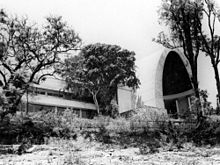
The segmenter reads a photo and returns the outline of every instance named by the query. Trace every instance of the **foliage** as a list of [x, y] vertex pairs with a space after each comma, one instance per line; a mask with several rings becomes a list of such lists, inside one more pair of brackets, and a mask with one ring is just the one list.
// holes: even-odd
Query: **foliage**
[[208, 101], [208, 94], [207, 90], [200, 90], [200, 95], [202, 108], [204, 115], [211, 115], [212, 114], [214, 110], [212, 106], [211, 107], [211, 103], [212, 102]]
[[37, 121], [43, 124], [45, 128], [46, 127], [49, 127], [52, 131], [52, 136], [63, 137], [67, 138], [74, 137], [76, 136], [76, 132], [80, 130], [80, 128], [90, 127], [90, 123], [89, 119], [80, 119], [75, 113], [68, 109], [66, 109], [63, 113], [59, 114], [58, 115], [55, 111], [45, 112], [40, 112], [31, 117], [33, 119], [31, 120]]
[[27, 143], [42, 144], [44, 141], [44, 137], [48, 136], [48, 134], [50, 131], [48, 128], [44, 127], [40, 124], [33, 123], [29, 118], [19, 115], [17, 116], [10, 117], [10, 121], [6, 123], [2, 122], [1, 121], [0, 128], [0, 134], [1, 138], [0, 143], [3, 144], [8, 144]]
[[122, 117], [119, 117], [115, 119], [111, 119], [111, 120], [107, 126], [106, 127], [107, 131], [109, 131], [109, 132], [117, 134], [118, 133], [126, 133], [130, 132], [130, 122], [126, 119]]
[[[118, 85], [122, 85], [134, 88], [137, 88], [139, 84], [139, 81], [135, 73], [135, 53], [122, 48], [116, 45], [110, 45], [97, 43], [88, 45], [83, 48], [78, 56], [71, 57], [65, 60], [64, 64], [62, 64], [58, 70], [62, 76], [66, 79], [69, 88], [76, 89], [77, 85], [82, 91], [88, 91], [92, 96], [97, 109], [98, 115], [100, 112], [100, 105], [101, 103], [101, 108], [105, 110], [108, 109], [107, 106], [110, 106], [112, 101], [116, 95]], [[109, 109], [114, 110], [114, 107]]]
[[9, 17], [3, 10], [0, 13], [1, 18], [0, 25], [0, 96], [1, 107], [0, 108], [0, 117], [3, 118], [8, 114], [16, 112], [19, 104], [23, 95], [27, 90], [31, 83], [39, 83], [40, 81], [45, 79], [45, 76], [52, 75], [56, 72], [52, 67], [60, 61], [59, 55], [76, 49], [80, 42], [81, 41], [77, 34], [63, 22], [62, 17], [47, 17], [45, 26], [40, 30], [36, 25], [29, 22], [27, 18]]
[[119, 107], [116, 101], [117, 100], [113, 100], [109, 103], [111, 104], [106, 106], [106, 111], [109, 112], [110, 116], [114, 118], [118, 117], [119, 115]]
[[132, 130], [135, 130], [140, 129], [146, 131], [147, 131], [151, 128], [156, 129], [160, 127], [162, 125], [168, 120], [168, 116], [165, 113], [164, 114], [162, 109], [158, 109], [151, 107], [145, 107], [147, 106], [140, 108], [136, 110], [129, 120], [130, 120], [130, 126]]
[[200, 107], [202, 111], [203, 115], [208, 116], [206, 115], [210, 115], [215, 112], [214, 111], [214, 110], [212, 106], [211, 107], [211, 102], [208, 101], [208, 94], [207, 90], [201, 90], [199, 89], [200, 98], [199, 99], [193, 96], [191, 98], [191, 110], [192, 110], [191, 114], [194, 114], [195, 117], [197, 111], [197, 107]]
[[[122, 134], [127, 135], [132, 134], [138, 132], [140, 133], [145, 132], [149, 132], [151, 128], [156, 129], [163, 126], [167, 119], [164, 115], [159, 113], [155, 112], [149, 112], [140, 111], [132, 116], [132, 117], [128, 119], [121, 117], [112, 118], [108, 116], [99, 116], [91, 120], [89, 119], [78, 118], [72, 111], [67, 109], [61, 114], [57, 114], [53, 112], [44, 113], [40, 113], [32, 117], [31, 116], [32, 120], [38, 122], [42, 124], [44, 128], [50, 128], [51, 132], [50, 135], [53, 136], [68, 138], [77, 136], [81, 133], [87, 134], [88, 132], [92, 133], [92, 132], [96, 134], [96, 139], [103, 142], [108, 143], [112, 142], [116, 138]], [[90, 135], [87, 136], [90, 137]]]
[[[146, 145], [143, 141], [144, 136], [146, 139], [153, 138], [154, 144], [158, 146], [160, 142], [165, 144], [170, 143], [172, 144], [171, 149], [173, 146], [181, 148], [184, 142], [191, 141], [198, 145], [207, 144], [214, 144], [219, 143], [218, 138], [220, 134], [219, 120], [212, 120], [212, 118], [204, 118], [198, 122], [194, 120], [190, 121], [186, 120], [180, 122], [170, 121], [166, 116], [155, 110], [149, 108], [144, 110], [142, 109], [135, 113], [129, 118], [118, 117], [114, 118], [103, 116], [99, 116], [91, 120], [89, 119], [78, 118], [72, 111], [67, 109], [62, 114], [57, 114], [54, 112], [42, 113], [42, 112], [29, 117], [17, 116], [13, 116], [10, 121], [0, 126], [1, 143], [10, 144], [13, 142], [20, 143], [20, 142], [25, 143], [37, 144], [45, 142], [46, 143], [48, 138], [54, 137], [60, 139], [75, 139], [79, 142], [81, 136], [91, 141], [99, 141], [105, 143], [113, 143], [126, 145], [130, 143], [137, 144], [137, 143], [144, 144], [141, 150], [148, 152], [155, 148], [155, 146]], [[72, 143], [67, 145], [73, 145], [73, 150], [79, 150], [82, 146], [73, 140]], [[125, 143], [123, 139], [127, 139], [129, 141]], [[10, 138], [10, 141], [6, 140]]]
[[171, 121], [167, 122], [161, 127], [159, 127], [160, 136], [162, 137], [165, 136], [166, 138], [162, 140], [167, 143], [171, 143], [171, 144], [179, 149], [182, 148], [184, 143], [188, 142], [192, 142], [197, 145], [201, 146], [202, 145], [214, 145], [219, 143], [219, 137], [218, 139], [220, 132], [219, 125], [219, 121], [215, 121], [208, 117], [203, 116], [199, 121], [193, 120], [189, 121], [185, 120], [179, 123], [175, 123], [175, 121]]

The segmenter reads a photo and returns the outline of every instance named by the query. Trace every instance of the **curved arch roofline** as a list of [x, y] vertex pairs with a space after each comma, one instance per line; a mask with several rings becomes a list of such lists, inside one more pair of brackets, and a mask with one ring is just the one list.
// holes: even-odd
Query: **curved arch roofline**
[[169, 53], [174, 52], [179, 56], [183, 63], [186, 69], [190, 79], [191, 79], [192, 75], [192, 73], [190, 65], [187, 59], [184, 55], [180, 49], [169, 49], [165, 48], [165, 49], [157, 51], [158, 52], [153, 53], [138, 61], [137, 62], [137, 75], [140, 79], [141, 83], [140, 89], [137, 92], [142, 98], [143, 101], [146, 105], [153, 106], [160, 108], [164, 108], [163, 91], [163, 85], [162, 79], [163, 81], [163, 72], [165, 64], [166, 59], [169, 54]]

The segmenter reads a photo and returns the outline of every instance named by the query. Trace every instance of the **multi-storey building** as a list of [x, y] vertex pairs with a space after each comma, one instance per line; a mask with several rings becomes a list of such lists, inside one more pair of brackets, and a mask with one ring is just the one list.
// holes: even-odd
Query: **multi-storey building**
[[47, 78], [45, 82], [44, 80], [41, 84], [32, 84], [27, 93], [23, 96], [22, 101], [22, 107], [21, 109], [26, 111], [27, 112], [34, 112], [44, 110], [55, 110], [58, 112], [62, 111], [68, 108], [75, 112], [78, 116], [82, 117], [87, 118], [93, 117], [95, 115], [96, 111], [95, 105], [92, 102], [91, 98], [86, 98], [80, 99], [75, 97], [73, 93], [67, 90], [65, 90], [65, 81], [53, 78]]

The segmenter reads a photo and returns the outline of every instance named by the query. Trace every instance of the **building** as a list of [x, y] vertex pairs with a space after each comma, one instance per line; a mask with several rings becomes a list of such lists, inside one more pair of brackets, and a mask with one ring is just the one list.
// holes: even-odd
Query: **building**
[[[191, 83], [192, 72], [188, 61], [182, 53], [178, 50], [174, 50], [164, 49], [147, 56], [136, 64], [138, 67], [137, 74], [141, 82], [140, 90], [139, 88], [136, 95], [141, 96], [142, 100], [146, 106], [155, 107], [163, 111], [165, 108], [170, 116], [175, 118], [182, 117], [190, 111], [190, 98], [194, 93], [193, 87]], [[85, 98], [80, 100], [69, 91], [65, 91], [65, 81], [49, 78], [39, 85], [33, 84], [27, 94], [22, 99], [24, 103], [22, 108], [29, 112], [34, 111], [39, 111], [45, 109], [54, 109], [58, 111], [61, 111], [68, 108], [74, 111], [78, 116], [88, 118], [93, 117], [96, 113], [96, 109], [91, 98]], [[119, 86], [117, 92], [117, 100], [119, 108], [119, 113], [124, 113], [132, 110], [135, 108], [134, 103], [134, 91], [127, 87]]]
[[75, 98], [75, 97], [72, 92], [65, 90], [64, 90], [66, 85], [65, 81], [53, 78], [47, 78], [45, 82], [44, 80], [41, 84], [32, 84], [30, 88], [26, 94], [22, 98], [22, 104], [21, 109], [24, 110], [25, 108], [26, 113], [34, 112], [38, 111], [47, 110], [54, 110], [58, 112], [58, 113], [66, 109], [70, 109], [74, 112], [80, 117], [87, 118], [91, 118], [96, 114], [96, 110], [95, 106], [90, 98], [85, 98], [81, 99]]
[[138, 95], [141, 96], [142, 100], [144, 104], [149, 106], [161, 108], [166, 108], [167, 112], [170, 116], [175, 118], [184, 116], [186, 114], [190, 111], [190, 98], [194, 93], [193, 87], [191, 83], [192, 74], [190, 65], [188, 61], [184, 55], [179, 50], [175, 50], [163, 49], [165, 50], [160, 50], [152, 54], [147, 56], [143, 59], [141, 61], [137, 61], [138, 71], [137, 75], [140, 79], [141, 83], [140, 89], [138, 91]]
[[[95, 116], [96, 114], [96, 108], [91, 97], [84, 98], [80, 98], [76, 96], [73, 92], [66, 90], [65, 89], [66, 84], [64, 80], [57, 79], [50, 77], [47, 78], [47, 79], [39, 84], [32, 84], [29, 89], [28, 91], [22, 98], [21, 110], [25, 111], [27, 113], [35, 112], [44, 110], [48, 111], [50, 110], [54, 110], [58, 112], [61, 112], [68, 108], [75, 112], [79, 117], [86, 118], [91, 118]], [[129, 110], [134, 109], [133, 98], [133, 91], [132, 89], [127, 87], [119, 86], [117, 92], [117, 100], [119, 107], [119, 112], [121, 113]]]

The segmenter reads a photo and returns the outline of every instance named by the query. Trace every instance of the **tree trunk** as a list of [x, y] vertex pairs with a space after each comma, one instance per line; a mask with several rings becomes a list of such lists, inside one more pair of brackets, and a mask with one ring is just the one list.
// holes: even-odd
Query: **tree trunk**
[[192, 82], [195, 93], [196, 98], [200, 99], [199, 98], [199, 91], [198, 82], [197, 78], [193, 77], [192, 80]]
[[100, 110], [99, 105], [97, 98], [97, 94], [96, 93], [92, 93], [93, 99], [94, 102], [96, 107], [97, 112], [98, 116], [100, 114]]
[[194, 89], [196, 98], [200, 99], [199, 98], [199, 91], [198, 82], [197, 67], [197, 61], [194, 61], [192, 58], [190, 62], [190, 58], [189, 60], [192, 72], [192, 77], [191, 81]]
[[196, 109], [197, 113], [196, 111], [197, 115], [197, 120], [200, 121], [200, 119], [201, 119], [203, 115], [201, 103], [199, 91], [198, 77], [197, 70], [197, 61], [190, 61], [194, 63], [192, 64], [191, 65], [192, 75], [192, 79], [191, 79], [193, 87], [195, 92], [195, 96], [198, 100], [198, 103], [196, 108], [197, 110]]
[[213, 65], [214, 72], [215, 74], [216, 86], [218, 95], [217, 96], [219, 101], [220, 99], [220, 81], [218, 67], [217, 65]]

